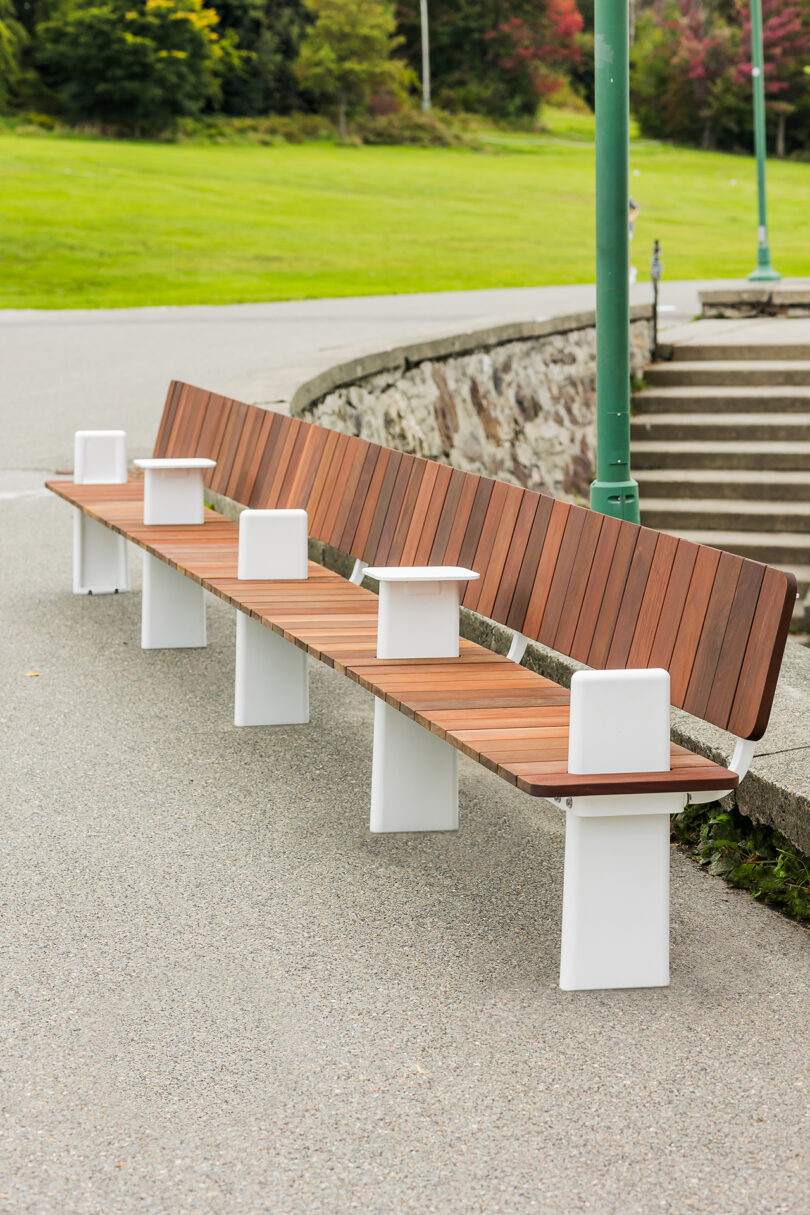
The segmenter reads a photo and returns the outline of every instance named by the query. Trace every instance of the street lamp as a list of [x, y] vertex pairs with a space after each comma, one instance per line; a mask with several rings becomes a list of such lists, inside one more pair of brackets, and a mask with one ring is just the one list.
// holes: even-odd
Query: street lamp
[[628, 0], [595, 0], [596, 292], [597, 477], [591, 486], [590, 502], [592, 509], [609, 516], [639, 522], [638, 485], [630, 476], [629, 240], [628, 221], [629, 191], [629, 37]]
[[779, 281], [782, 277], [772, 266], [768, 240], [766, 206], [766, 157], [767, 151], [765, 109], [763, 37], [762, 20], [762, 0], [750, 0], [752, 59], [752, 76], [755, 132], [755, 152], [757, 168], [758, 208], [758, 243], [756, 268], [748, 275], [748, 281]]
[[422, 64], [422, 111], [429, 112], [431, 105], [431, 96], [429, 40], [427, 0], [420, 0], [421, 38]]

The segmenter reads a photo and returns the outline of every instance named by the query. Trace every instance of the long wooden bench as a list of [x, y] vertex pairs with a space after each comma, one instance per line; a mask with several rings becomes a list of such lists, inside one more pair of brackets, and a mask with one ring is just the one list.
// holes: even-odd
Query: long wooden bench
[[[659, 893], [665, 884], [661, 823], [690, 797], [703, 800], [735, 787], [768, 720], [797, 587], [792, 574], [594, 513], [576, 505], [390, 449], [179, 383], [171, 384], [153, 453], [157, 460], [204, 457], [216, 462], [204, 475], [209, 489], [253, 510], [306, 510], [309, 536], [355, 558], [358, 580], [364, 567], [466, 567], [479, 576], [464, 583], [462, 604], [514, 631], [513, 658], [531, 638], [596, 670], [622, 673], [609, 696], [623, 695], [630, 728], [644, 733], [646, 682], [633, 681], [633, 672], [667, 671], [671, 703], [727, 731], [738, 739], [735, 757], [727, 769], [672, 743], [667, 760], [640, 771], [616, 771], [609, 758], [617, 725], [612, 712], [590, 719], [590, 732], [606, 736], [604, 768], [569, 771], [569, 692], [507, 658], [462, 639], [457, 658], [377, 658], [378, 596], [312, 562], [306, 580], [238, 578], [239, 525], [207, 509], [203, 524], [147, 525], [143, 522], [143, 480], [136, 475], [123, 484], [48, 483], [84, 516], [143, 548], [150, 557], [221, 598], [279, 637], [353, 679], [422, 730], [397, 742], [429, 769], [435, 758], [418, 748], [445, 742], [531, 795], [564, 800], [568, 815], [562, 983], [565, 987], [649, 985], [667, 982], [667, 953], [634, 936], [633, 920], [650, 917], [649, 892], [628, 896], [627, 906], [613, 906], [610, 887], [638, 885], [632, 871], [646, 866]], [[605, 830], [608, 820], [621, 833], [605, 869]], [[640, 839], [646, 820], [655, 820], [654, 842]], [[626, 938], [612, 953], [604, 934]], [[581, 697], [599, 694], [582, 683]]]

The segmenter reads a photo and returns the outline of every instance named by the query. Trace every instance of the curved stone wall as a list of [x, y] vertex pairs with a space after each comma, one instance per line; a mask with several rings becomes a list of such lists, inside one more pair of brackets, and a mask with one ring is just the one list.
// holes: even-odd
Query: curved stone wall
[[[587, 498], [595, 464], [595, 320], [593, 312], [539, 322], [509, 325], [390, 351], [336, 367], [300, 387], [290, 404], [293, 415], [402, 450], [561, 497]], [[631, 370], [640, 377], [651, 356], [652, 326], [650, 308], [642, 305], [631, 313]]]

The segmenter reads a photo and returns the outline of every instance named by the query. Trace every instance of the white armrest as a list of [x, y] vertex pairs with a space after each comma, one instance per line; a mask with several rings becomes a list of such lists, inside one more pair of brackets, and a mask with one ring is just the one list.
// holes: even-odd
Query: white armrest
[[431, 566], [427, 567], [370, 567], [364, 572], [380, 582], [380, 603], [378, 617], [377, 657], [381, 659], [432, 658], [459, 657], [459, 608], [461, 583], [480, 577], [475, 571], [452, 566]]
[[188, 470], [193, 469], [203, 469], [215, 466], [216, 461], [208, 458], [198, 457], [169, 457], [165, 458], [151, 458], [137, 459], [133, 461], [134, 465], [144, 470], [157, 471]]
[[215, 467], [216, 461], [201, 457], [182, 457], [178, 458], [152, 458], [135, 460], [134, 464], [145, 471], [144, 500], [144, 525], [202, 524], [204, 519], [203, 471]]
[[476, 580], [480, 577], [479, 573], [467, 568], [451, 566], [415, 566], [411, 567], [391, 566], [389, 567], [369, 567], [365, 568], [365, 574], [381, 582], [440, 582]]

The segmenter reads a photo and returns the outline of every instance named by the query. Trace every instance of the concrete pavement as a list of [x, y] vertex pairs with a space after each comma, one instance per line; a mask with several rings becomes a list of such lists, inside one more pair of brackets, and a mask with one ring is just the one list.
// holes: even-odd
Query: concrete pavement
[[[298, 385], [338, 363], [385, 348], [490, 325], [578, 312], [595, 306], [594, 286], [572, 286], [303, 301], [211, 307], [48, 312], [36, 311], [0, 311], [0, 393], [5, 451], [0, 468], [53, 469], [72, 465], [72, 434], [78, 425], [94, 428], [127, 426], [132, 456], [149, 455], [169, 380], [176, 377], [240, 399], [284, 410]], [[698, 282], [666, 284], [662, 322], [688, 321], [698, 310]], [[631, 291], [633, 303], [651, 301], [651, 286], [642, 282]]]
[[[2, 979], [0, 1210], [4, 1215], [183, 1213], [269, 1215], [413, 1212], [447, 1215], [650, 1215], [779, 1215], [806, 1211], [810, 1142], [810, 973], [807, 931], [673, 854], [672, 987], [655, 991], [563, 993], [557, 988], [563, 817], [461, 757], [461, 830], [452, 834], [372, 838], [368, 833], [372, 705], [367, 693], [324, 667], [312, 666], [312, 724], [302, 728], [237, 730], [231, 725], [234, 620], [223, 603], [211, 601], [206, 651], [141, 652], [137, 593], [77, 600], [70, 592], [71, 512], [36, 487], [36, 469], [69, 466], [71, 431], [81, 425], [124, 424], [140, 450], [149, 449], [170, 373], [236, 392], [241, 356], [259, 388], [281, 393], [284, 347], [298, 360], [327, 333], [301, 303], [288, 324], [220, 318], [212, 325], [136, 317], [3, 319], [3, 336], [20, 340], [3, 415], [7, 475], [0, 484], [3, 747], [0, 752]], [[398, 303], [410, 316], [385, 344], [416, 338], [429, 308], [425, 300]], [[364, 307], [372, 320], [378, 301], [349, 301], [336, 328], [351, 346]]]

